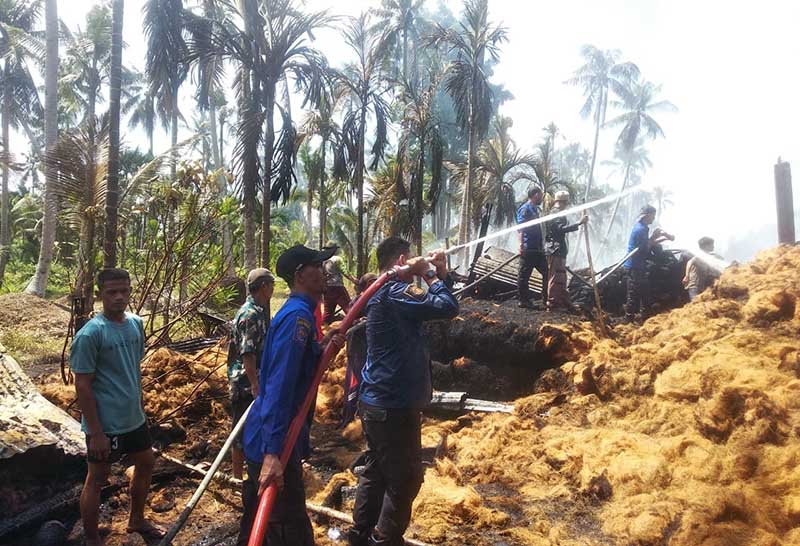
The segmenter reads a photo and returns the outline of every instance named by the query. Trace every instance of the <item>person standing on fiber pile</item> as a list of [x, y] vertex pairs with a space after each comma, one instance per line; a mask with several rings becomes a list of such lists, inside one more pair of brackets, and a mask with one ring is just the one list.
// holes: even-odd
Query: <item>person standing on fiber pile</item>
[[[684, 286], [689, 294], [690, 301], [694, 301], [699, 295], [709, 287], [720, 277], [720, 273], [703, 260], [702, 257], [694, 256], [687, 262], [685, 275], [683, 281]], [[722, 257], [714, 253], [715, 241], [709, 237], [701, 237], [698, 242], [699, 249], [711, 257], [722, 261]]]
[[[548, 298], [547, 290], [548, 270], [547, 260], [544, 253], [542, 225], [535, 225], [519, 229], [520, 255], [517, 283], [518, 291], [519, 307], [526, 308], [532, 308], [530, 292], [528, 283], [534, 268], [542, 275], [542, 302], [543, 306], [547, 304]], [[516, 219], [518, 225], [539, 218], [541, 214], [540, 206], [543, 199], [542, 189], [537, 186], [532, 186], [528, 191], [528, 200], [518, 208]]]
[[324, 297], [324, 324], [330, 324], [334, 321], [337, 304], [345, 314], [348, 310], [350, 305], [350, 296], [344, 284], [344, 278], [350, 280], [353, 284], [357, 283], [356, 279], [349, 275], [343, 270], [341, 257], [337, 255], [339, 248], [334, 242], [328, 242], [323, 250], [333, 250], [334, 254], [327, 260], [323, 263], [326, 283], [326, 291]]
[[[259, 267], [249, 272], [247, 278], [248, 297], [236, 314], [232, 324], [227, 363], [227, 373], [230, 389], [232, 427], [235, 427], [243, 414], [258, 394], [258, 369], [264, 342], [270, 322], [268, 311], [270, 300], [274, 291], [275, 276], [267, 269]], [[235, 440], [232, 449], [232, 471], [235, 478], [242, 479], [244, 460], [241, 432]]]
[[263, 544], [267, 546], [313, 546], [315, 538], [305, 506], [305, 494], [301, 461], [310, 454], [309, 434], [313, 411], [309, 415], [285, 468], [280, 460], [290, 423], [297, 413], [310, 386], [324, 346], [330, 342], [339, 350], [344, 344], [344, 337], [331, 328], [321, 342], [317, 341], [314, 311], [325, 290], [323, 262], [333, 255], [332, 249], [317, 251], [297, 244], [281, 254], [276, 263], [276, 273], [287, 282], [291, 292], [286, 302], [272, 319], [264, 345], [258, 379], [258, 394], [245, 422], [243, 442], [248, 471], [242, 494], [244, 507], [237, 544], [242, 546], [248, 543], [261, 494], [271, 485], [276, 485], [279, 491]]
[[[389, 237], [377, 247], [377, 256], [380, 272], [386, 272], [397, 266], [409, 266], [410, 270], [389, 281], [374, 294], [367, 304], [367, 361], [362, 373], [359, 400], [359, 412], [368, 447], [363, 471], [359, 478], [353, 515], [354, 523], [347, 536], [350, 546], [400, 546], [404, 544], [403, 535], [410, 522], [412, 505], [423, 481], [421, 442], [421, 410], [430, 403], [432, 393], [430, 359], [422, 330], [423, 321], [455, 318], [460, 307], [450, 291], [454, 281], [449, 277], [444, 250], [430, 253], [428, 260], [422, 257], [410, 258], [410, 243], [398, 237]], [[421, 277], [428, 286], [427, 292], [413, 283], [415, 276]]]
[[[547, 306], [548, 310], [560, 309], [573, 311], [567, 286], [567, 279], [566, 262], [568, 251], [567, 234], [576, 231], [588, 222], [588, 218], [585, 214], [578, 223], [568, 224], [566, 217], [562, 216], [548, 221], [546, 225], [546, 237], [545, 252], [547, 256], [549, 277], [548, 282], [548, 297]], [[550, 214], [561, 212], [567, 208], [570, 197], [568, 191], [557, 191], [554, 197], [554, 205]]]
[[159, 539], [165, 535], [164, 529], [144, 518], [144, 509], [155, 463], [151, 438], [142, 404], [141, 363], [145, 350], [143, 322], [139, 316], [126, 312], [131, 294], [130, 274], [124, 269], [104, 269], [97, 274], [97, 296], [102, 302], [102, 312], [90, 320], [75, 334], [70, 353], [70, 365], [74, 374], [78, 406], [82, 414], [81, 425], [86, 436], [88, 471], [80, 499], [80, 509], [84, 532], [85, 545], [94, 546], [103, 544], [98, 531], [99, 509], [102, 489], [107, 483], [112, 463], [126, 457], [126, 465], [133, 464], [134, 470], [130, 483], [130, 511], [127, 527], [128, 533], [137, 533], [148, 539]]
[[628, 247], [628, 254], [635, 250], [637, 251], [624, 262], [624, 267], [627, 273], [627, 300], [625, 306], [625, 320], [631, 322], [635, 320], [637, 314], [641, 311], [643, 317], [648, 313], [650, 305], [650, 289], [646, 266], [648, 257], [650, 257], [659, 243], [665, 240], [675, 240], [673, 236], [659, 228], [655, 229], [652, 235], [649, 234], [649, 227], [655, 220], [657, 210], [652, 205], [645, 205], [640, 211], [639, 217], [631, 232]]

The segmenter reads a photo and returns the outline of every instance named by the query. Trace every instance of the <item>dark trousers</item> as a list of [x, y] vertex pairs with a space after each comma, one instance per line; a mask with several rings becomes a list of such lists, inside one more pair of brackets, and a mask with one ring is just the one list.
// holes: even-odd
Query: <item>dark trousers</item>
[[642, 311], [645, 315], [649, 309], [650, 303], [650, 292], [649, 281], [646, 270], [640, 269], [630, 269], [626, 271], [628, 275], [627, 284], [627, 300], [625, 306], [625, 310], [626, 316], [631, 317]]
[[519, 264], [517, 284], [519, 301], [524, 302], [529, 302], [531, 298], [528, 284], [532, 272], [535, 268], [541, 275], [543, 280], [542, 285], [542, 302], [547, 302], [548, 294], [548, 289], [547, 285], [548, 279], [548, 269], [547, 258], [543, 252], [526, 250], [522, 252]]
[[350, 300], [349, 294], [344, 286], [330, 286], [326, 288], [324, 296], [324, 323], [329, 324], [333, 322], [337, 305], [346, 313], [349, 308]]
[[[267, 532], [262, 543], [263, 546], [314, 546], [314, 535], [310, 520], [306, 511], [302, 467], [300, 461], [294, 460], [289, 462], [284, 470], [284, 487], [278, 494], [274, 508], [270, 516]], [[242, 497], [244, 506], [237, 546], [247, 545], [259, 503], [258, 490], [258, 479], [261, 469], [261, 464], [254, 464], [247, 461], [248, 476], [243, 485]]]
[[422, 484], [424, 473], [422, 465], [420, 412], [413, 410], [385, 410], [361, 404], [359, 409], [368, 446], [365, 468], [359, 479], [353, 516], [355, 524], [350, 536], [350, 545], [365, 544], [374, 528], [378, 537], [385, 539], [386, 546], [404, 546], [403, 535], [410, 522], [413, 502]]

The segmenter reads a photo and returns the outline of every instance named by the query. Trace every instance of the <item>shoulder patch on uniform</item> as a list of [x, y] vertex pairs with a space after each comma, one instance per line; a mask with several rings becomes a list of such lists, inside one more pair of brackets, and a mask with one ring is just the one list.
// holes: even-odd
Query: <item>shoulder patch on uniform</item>
[[405, 290], [404, 294], [415, 300], [419, 301], [423, 301], [425, 299], [426, 295], [425, 291], [421, 288], [413, 284], [409, 284]]
[[297, 317], [296, 321], [295, 330], [293, 338], [296, 342], [300, 343], [305, 344], [308, 339], [309, 334], [311, 330], [311, 323], [307, 320], [301, 317]]

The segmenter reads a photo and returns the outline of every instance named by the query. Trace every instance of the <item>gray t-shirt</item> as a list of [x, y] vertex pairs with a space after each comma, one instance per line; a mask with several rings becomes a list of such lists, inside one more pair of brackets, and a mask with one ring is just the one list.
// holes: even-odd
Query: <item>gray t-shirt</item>
[[327, 286], [344, 286], [343, 272], [341, 268], [342, 258], [338, 256], [333, 256], [328, 260], [323, 263]]
[[[141, 374], [140, 363], [144, 355], [144, 335], [142, 319], [134, 314], [126, 313], [126, 320], [121, 323], [111, 321], [101, 314], [94, 317], [76, 334], [71, 346], [70, 365], [74, 373], [95, 373], [92, 389], [96, 402], [98, 414], [104, 433], [108, 435], [119, 435], [139, 428], [145, 421], [145, 415], [142, 407]], [[82, 417], [82, 429], [88, 433], [87, 424]]]

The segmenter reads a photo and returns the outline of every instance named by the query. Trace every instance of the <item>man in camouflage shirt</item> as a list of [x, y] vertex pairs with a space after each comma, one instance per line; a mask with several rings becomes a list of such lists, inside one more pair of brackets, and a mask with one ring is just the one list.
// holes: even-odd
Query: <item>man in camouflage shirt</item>
[[[234, 427], [250, 404], [258, 394], [258, 368], [261, 358], [263, 345], [270, 322], [268, 310], [270, 301], [274, 288], [274, 276], [269, 270], [262, 268], [251, 270], [247, 277], [248, 298], [238, 311], [233, 321], [229, 346], [227, 371], [230, 387], [232, 427]], [[232, 450], [232, 464], [234, 477], [242, 479], [244, 457], [241, 431], [235, 441]]]

